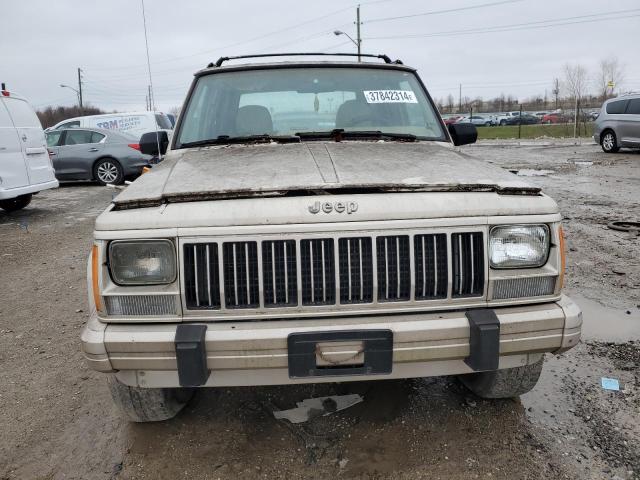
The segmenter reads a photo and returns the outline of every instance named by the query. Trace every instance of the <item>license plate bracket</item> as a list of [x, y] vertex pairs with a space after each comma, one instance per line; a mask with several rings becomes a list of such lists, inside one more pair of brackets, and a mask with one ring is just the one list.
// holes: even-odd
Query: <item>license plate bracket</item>
[[[376, 375], [389, 374], [392, 370], [393, 348], [393, 331], [384, 329], [376, 330], [358, 330], [292, 333], [288, 337], [288, 366], [290, 378], [363, 375]], [[316, 347], [319, 342], [348, 342], [350, 341], [362, 341], [363, 347], [364, 360], [362, 364], [341, 366], [337, 365], [330, 368], [317, 365], [316, 356]]]

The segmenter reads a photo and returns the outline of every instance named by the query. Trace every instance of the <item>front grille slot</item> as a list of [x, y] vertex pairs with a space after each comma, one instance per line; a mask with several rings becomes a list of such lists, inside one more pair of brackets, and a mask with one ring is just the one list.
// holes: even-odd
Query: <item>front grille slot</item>
[[343, 238], [339, 239], [339, 269], [340, 291], [340, 303], [344, 304], [363, 303], [370, 303], [373, 299], [373, 269], [372, 246], [371, 238], [367, 237], [361, 237], [357, 238]]
[[264, 297], [264, 307], [294, 306], [298, 304], [297, 291], [296, 252], [296, 245], [294, 240], [284, 240], [280, 241], [262, 241], [262, 262]]
[[378, 301], [382, 302], [391, 301], [398, 301], [409, 300], [410, 296], [410, 263], [409, 240], [409, 236], [386, 236], [377, 238], [377, 267], [378, 289]]
[[185, 294], [186, 306], [190, 309], [220, 309], [220, 298], [219, 272], [218, 251], [218, 247], [216, 243], [199, 243], [197, 244], [188, 244], [184, 245], [184, 260]]
[[335, 267], [334, 244], [333, 239], [312, 239], [300, 241], [301, 274], [302, 292], [302, 301], [303, 305], [326, 305], [335, 303]]
[[476, 232], [472, 233], [455, 233], [451, 235], [452, 259], [452, 274], [453, 278], [452, 293], [453, 298], [482, 296], [484, 288], [484, 277], [485, 267], [483, 237], [482, 232]]
[[257, 242], [253, 241], [247, 242], [227, 242], [223, 243], [223, 259], [224, 291], [225, 307], [230, 309], [241, 308], [254, 308], [259, 306], [259, 290], [258, 265]]
[[415, 235], [414, 239], [415, 277], [415, 296], [416, 300], [422, 300], [446, 298], [448, 289], [447, 254], [446, 234]]

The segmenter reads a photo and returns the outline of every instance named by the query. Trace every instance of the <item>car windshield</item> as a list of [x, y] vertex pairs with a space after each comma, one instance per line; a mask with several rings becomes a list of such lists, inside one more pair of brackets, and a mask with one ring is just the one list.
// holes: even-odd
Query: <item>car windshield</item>
[[188, 103], [176, 141], [177, 148], [222, 137], [291, 136], [301, 133], [303, 138], [311, 138], [310, 133], [331, 132], [336, 129], [342, 129], [346, 132], [381, 132], [387, 134], [410, 135], [423, 140], [447, 140], [436, 113], [415, 75], [408, 71], [374, 68], [324, 67], [302, 68], [282, 68], [233, 71], [206, 75], [199, 78]]

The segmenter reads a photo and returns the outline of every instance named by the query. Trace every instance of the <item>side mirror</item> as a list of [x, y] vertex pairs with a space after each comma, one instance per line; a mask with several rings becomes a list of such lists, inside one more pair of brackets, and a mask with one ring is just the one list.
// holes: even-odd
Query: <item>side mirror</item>
[[139, 142], [141, 153], [154, 156], [163, 155], [166, 153], [169, 143], [168, 133], [162, 130], [157, 132], [149, 132], [142, 135]]
[[475, 143], [477, 140], [477, 129], [475, 125], [471, 123], [454, 123], [448, 125], [448, 130], [455, 146], [457, 146]]

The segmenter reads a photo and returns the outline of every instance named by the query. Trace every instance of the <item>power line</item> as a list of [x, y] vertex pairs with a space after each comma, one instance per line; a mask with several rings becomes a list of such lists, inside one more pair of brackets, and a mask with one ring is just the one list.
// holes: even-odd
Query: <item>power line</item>
[[[446, 31], [423, 34], [412, 34], [389, 36], [367, 37], [367, 40], [387, 40], [413, 38], [419, 38], [449, 36], [466, 35], [480, 33], [491, 33], [543, 28], [574, 24], [589, 23], [609, 20], [624, 19], [640, 16], [640, 14], [634, 15], [627, 15], [616, 17], [602, 18], [602, 16], [612, 15], [635, 12], [640, 12], [640, 9], [625, 10], [570, 17], [532, 22], [495, 26], [475, 28], [474, 29]], [[575, 19], [584, 19], [576, 21], [566, 22], [566, 20], [573, 20]]]
[[375, 18], [363, 23], [373, 23], [398, 20], [400, 19], [413, 18], [423, 16], [427, 16], [450, 13], [496, 6], [506, 4], [520, 2], [525, 0], [503, 0], [500, 1], [482, 4], [463, 7], [448, 9], [425, 12], [421, 13], [402, 15], [403, 16], [389, 17]]

